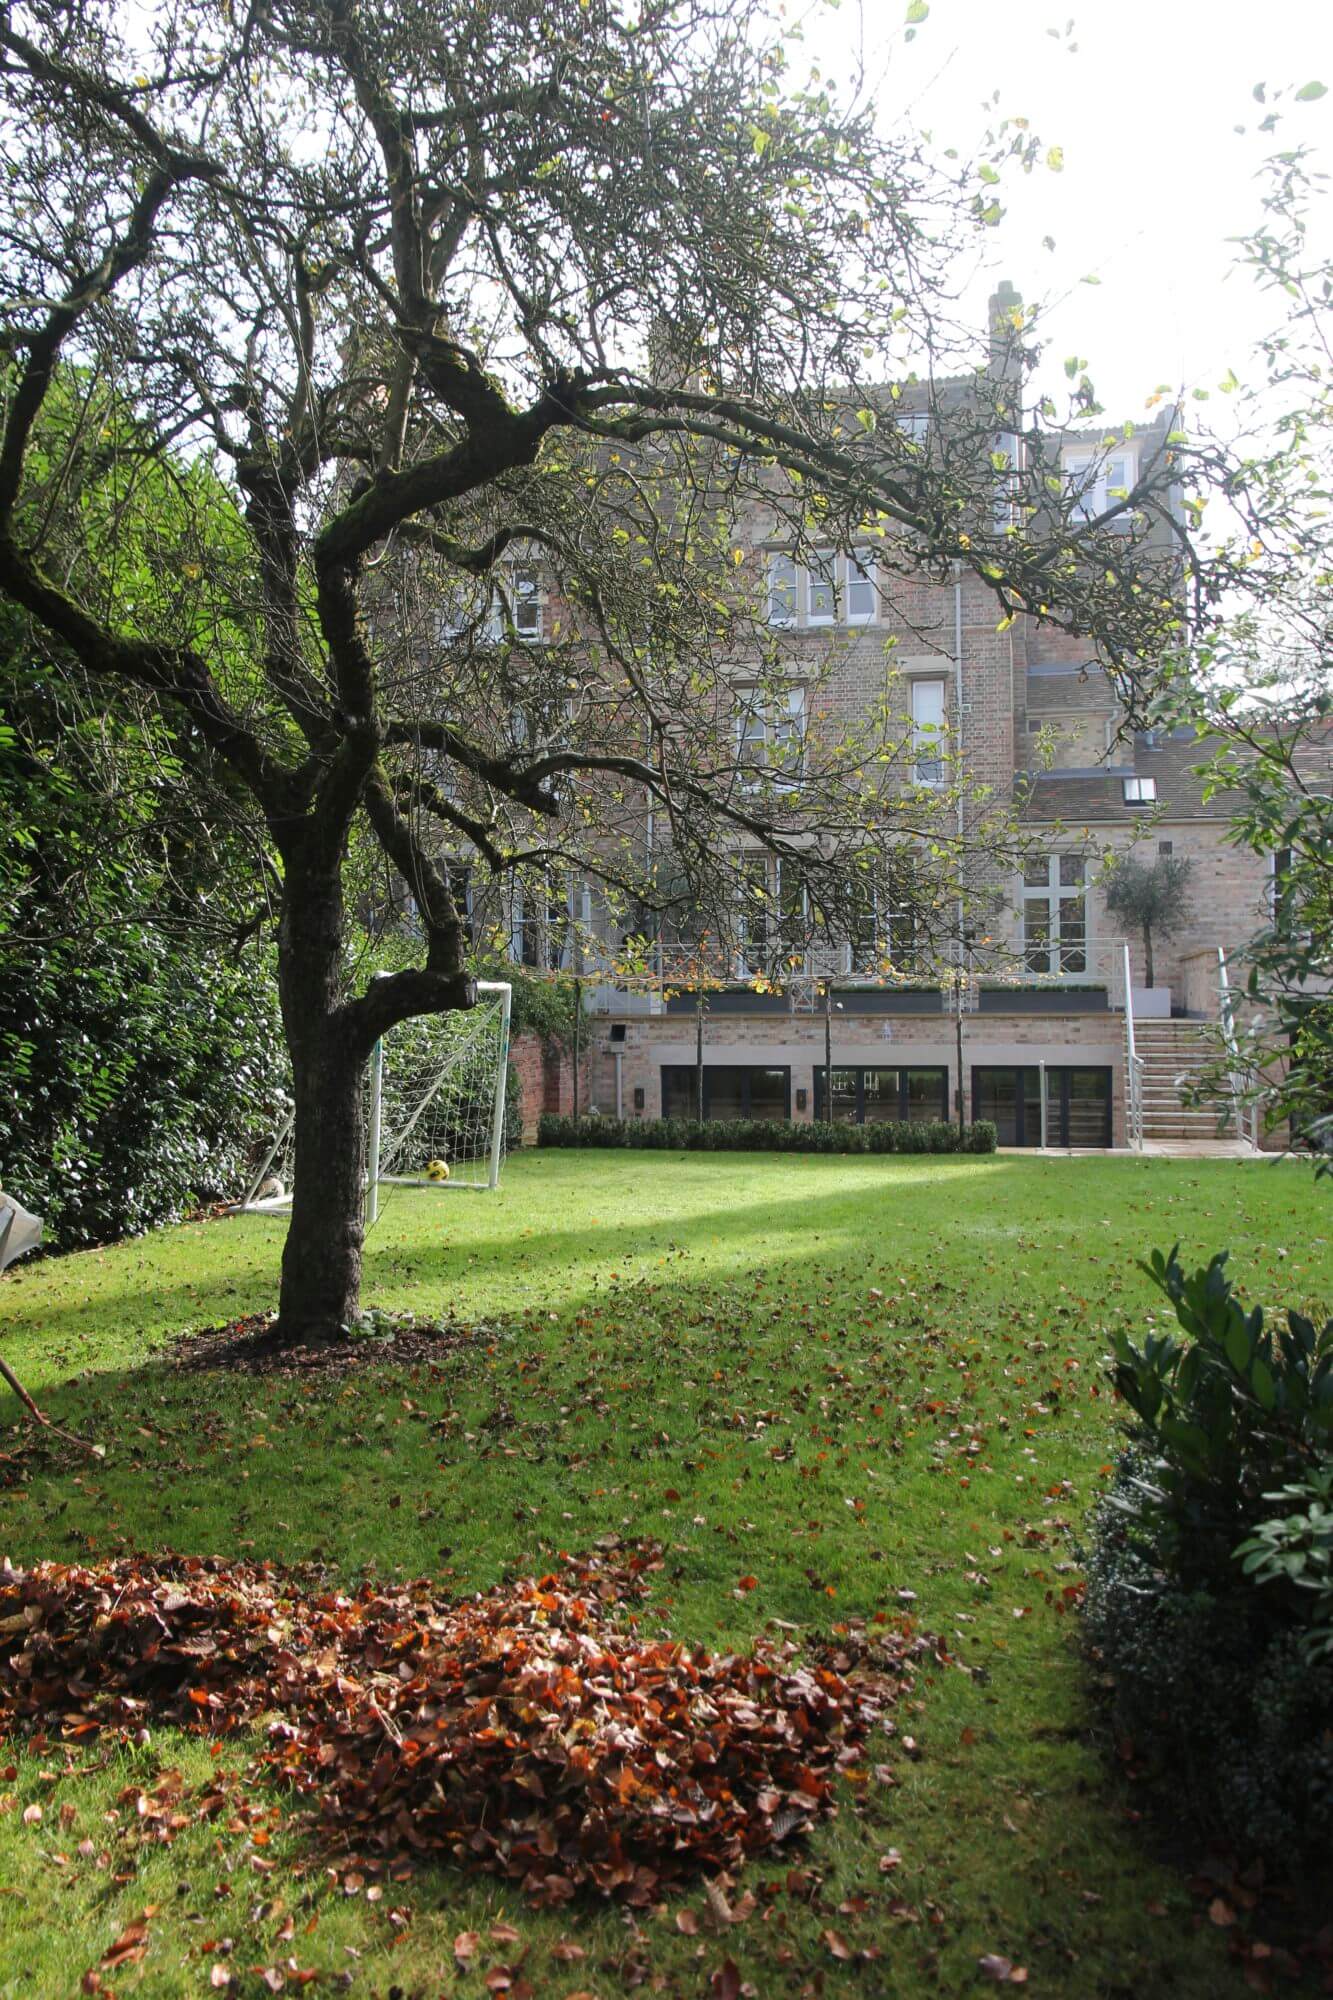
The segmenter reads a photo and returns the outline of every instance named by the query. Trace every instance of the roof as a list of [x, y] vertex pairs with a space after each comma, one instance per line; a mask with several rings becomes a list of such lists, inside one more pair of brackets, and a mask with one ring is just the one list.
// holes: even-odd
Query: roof
[[[1198, 739], [1191, 730], [1159, 736], [1136, 735], [1131, 762], [1126, 744], [1114, 745], [1104, 766], [1085, 771], [1057, 770], [1031, 772], [1016, 778], [1015, 788], [1025, 818], [1082, 824], [1131, 823], [1150, 814], [1163, 821], [1225, 821], [1233, 815], [1240, 801], [1234, 792], [1217, 792], [1205, 804], [1202, 784], [1194, 772], [1222, 747], [1219, 738]], [[1125, 804], [1124, 779], [1135, 776], [1155, 780], [1157, 797], [1154, 805]], [[1025, 799], [1019, 794], [1026, 781], [1030, 788]]]

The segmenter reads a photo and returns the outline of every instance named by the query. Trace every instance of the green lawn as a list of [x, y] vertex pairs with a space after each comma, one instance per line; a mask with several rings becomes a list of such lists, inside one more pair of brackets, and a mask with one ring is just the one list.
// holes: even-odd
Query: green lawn
[[[143, 1962], [102, 1973], [117, 1994], [207, 1993], [213, 1964], [231, 1965], [239, 1992], [265, 1991], [251, 1967], [295, 1962], [361, 1994], [486, 1993], [485, 1970], [518, 1961], [535, 1994], [704, 1993], [728, 1955], [758, 1995], [976, 1993], [983, 1952], [1027, 1966], [1030, 1991], [1070, 1997], [1245, 1993], [1221, 1932], [1198, 1922], [1182, 1880], [1161, 1865], [1095, 1744], [1070, 1622], [1051, 1607], [1074, 1574], [1075, 1537], [1115, 1448], [1115, 1416], [1098, 1374], [1112, 1324], [1141, 1325], [1154, 1300], [1133, 1259], [1179, 1238], [1191, 1260], [1226, 1244], [1247, 1294], [1326, 1308], [1333, 1302], [1333, 1209], [1300, 1165], [1088, 1159], [788, 1158], [555, 1153], [512, 1160], [499, 1195], [396, 1193], [368, 1248], [367, 1302], [461, 1318], [475, 1333], [438, 1365], [363, 1373], [325, 1384], [173, 1373], [161, 1360], [164, 1337], [271, 1305], [282, 1222], [262, 1217], [204, 1224], [10, 1273], [0, 1284], [4, 1353], [59, 1419], [108, 1443], [104, 1464], [60, 1460], [0, 1494], [0, 1553], [16, 1562], [143, 1549], [321, 1558], [340, 1572], [429, 1573], [466, 1589], [612, 1532], [661, 1537], [669, 1553], [658, 1601], [675, 1633], [724, 1645], [748, 1641], [773, 1616], [809, 1628], [915, 1599], [920, 1618], [980, 1671], [937, 1675], [899, 1723], [920, 1738], [921, 1758], [897, 1757], [897, 1785], [856, 1789], [804, 1853], [749, 1870], [759, 1909], [719, 1936], [701, 1891], [638, 1923], [591, 1904], [540, 1917], [495, 1883], [442, 1872], [374, 1903], [339, 1890], [277, 1824], [262, 1852], [245, 1831], [191, 1830], [168, 1849], [137, 1845], [126, 1787], [210, 1768], [207, 1746], [162, 1732], [101, 1770], [50, 1783], [62, 1756], [14, 1752], [17, 1774], [0, 1782], [0, 1995], [72, 1993], [127, 1924], [154, 1905]], [[470, 1973], [456, 1972], [451, 1941], [464, 1928], [484, 1933]], [[823, 1938], [829, 1929], [879, 1961], [839, 1960]], [[512, 1923], [521, 1941], [488, 1941], [494, 1921]], [[587, 1956], [551, 1955], [562, 1938]]]

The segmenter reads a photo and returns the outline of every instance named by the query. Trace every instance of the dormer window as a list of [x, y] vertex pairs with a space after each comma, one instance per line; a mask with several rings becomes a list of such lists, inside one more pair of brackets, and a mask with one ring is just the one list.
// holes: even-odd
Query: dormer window
[[1157, 801], [1157, 786], [1155, 778], [1147, 777], [1127, 777], [1122, 780], [1123, 802], [1126, 806], [1154, 805]]

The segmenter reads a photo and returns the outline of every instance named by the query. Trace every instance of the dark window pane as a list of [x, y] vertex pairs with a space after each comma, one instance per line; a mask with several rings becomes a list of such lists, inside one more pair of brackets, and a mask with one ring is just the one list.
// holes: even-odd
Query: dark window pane
[[909, 1121], [922, 1122], [937, 1120], [947, 1115], [946, 1098], [946, 1072], [939, 1069], [910, 1069], [905, 1072], [906, 1090], [906, 1116]]
[[1084, 881], [1085, 869], [1084, 857], [1065, 853], [1059, 856], [1059, 880], [1062, 888], [1081, 887]]
[[664, 1117], [698, 1119], [697, 1072], [693, 1066], [664, 1066], [662, 1073], [662, 1108]]
[[1024, 1119], [1020, 1143], [1030, 1146], [1041, 1146], [1041, 1118], [1040, 1073], [1036, 1067], [1022, 1069], [1019, 1073], [1022, 1079]]
[[863, 1087], [863, 1115], [865, 1122], [893, 1122], [899, 1118], [899, 1075], [897, 1069], [876, 1069], [861, 1071]]
[[[788, 1072], [784, 1068], [767, 1069], [754, 1068], [748, 1072], [749, 1090], [749, 1116], [754, 1119], [783, 1120], [788, 1116], [787, 1096]], [[714, 1112], [716, 1116], [737, 1114]]]
[[1030, 887], [1040, 887], [1047, 886], [1049, 882], [1049, 860], [1045, 855], [1028, 858], [1024, 867], [1024, 884]]
[[743, 1088], [744, 1070], [728, 1066], [709, 1066], [705, 1072], [706, 1113], [709, 1119], [736, 1119], [746, 1115], [743, 1102]]
[[1111, 1072], [1106, 1069], [1069, 1069], [1068, 1074], [1068, 1128], [1063, 1142], [1073, 1147], [1102, 1147], [1110, 1144], [1110, 1094]]
[[974, 1120], [990, 1120], [996, 1125], [999, 1145], [1012, 1146], [1018, 1144], [1019, 1112], [1018, 1072], [1013, 1069], [979, 1068], [974, 1073], [973, 1114]]
[[857, 1122], [857, 1074], [855, 1070], [835, 1068], [832, 1073], [832, 1104], [831, 1117], [834, 1122]]

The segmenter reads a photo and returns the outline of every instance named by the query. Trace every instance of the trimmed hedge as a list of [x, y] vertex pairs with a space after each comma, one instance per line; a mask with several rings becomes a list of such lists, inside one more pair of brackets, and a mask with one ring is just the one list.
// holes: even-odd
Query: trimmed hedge
[[997, 1146], [997, 1128], [991, 1121], [978, 1121], [960, 1133], [956, 1125], [943, 1121], [879, 1122], [862, 1125], [817, 1121], [717, 1120], [701, 1124], [690, 1118], [618, 1119], [596, 1116], [578, 1118], [547, 1113], [538, 1120], [539, 1146], [712, 1151], [762, 1151], [827, 1154], [900, 1153], [908, 1154], [992, 1153]]

